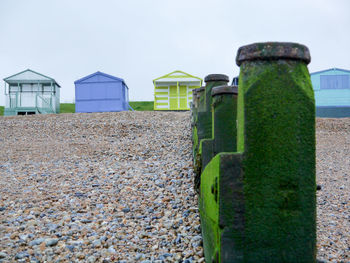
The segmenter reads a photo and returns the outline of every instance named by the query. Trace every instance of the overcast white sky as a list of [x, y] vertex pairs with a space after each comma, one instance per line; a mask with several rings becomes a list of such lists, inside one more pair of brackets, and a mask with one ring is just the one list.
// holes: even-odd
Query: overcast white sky
[[[4, 78], [29, 68], [53, 78], [61, 85], [61, 102], [74, 102], [74, 81], [89, 74], [99, 71], [123, 78], [129, 86], [130, 100], [153, 100], [153, 79], [177, 69], [203, 78], [209, 73], [224, 73], [232, 77], [238, 75], [239, 69], [235, 63], [236, 52], [240, 46], [255, 42], [274, 41], [286, 41], [302, 43], [308, 46], [311, 52], [312, 61], [308, 68], [310, 72], [336, 67], [350, 70], [350, 0], [296, 0], [292, 1], [270, 0], [137, 0], [13, 0], [0, 0], [0, 79]], [[4, 105], [4, 85], [2, 80], [0, 91], [0, 105]]]

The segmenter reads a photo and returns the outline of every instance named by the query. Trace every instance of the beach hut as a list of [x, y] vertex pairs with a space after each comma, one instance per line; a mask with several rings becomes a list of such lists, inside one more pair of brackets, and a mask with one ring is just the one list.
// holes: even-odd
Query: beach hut
[[59, 113], [60, 109], [60, 86], [54, 79], [29, 69], [26, 70], [4, 79], [5, 83], [5, 107], [4, 114], [5, 116], [14, 115], [23, 115], [42, 114]]
[[310, 74], [313, 87], [315, 95], [316, 107], [316, 117], [350, 117], [350, 71], [342, 69], [336, 68], [332, 68], [326, 70], [315, 72]]
[[129, 108], [129, 100], [128, 87], [123, 79], [106, 74], [98, 71], [98, 72], [92, 74], [78, 80], [74, 82], [75, 86], [75, 112], [110, 112], [127, 111]]
[[154, 88], [154, 110], [190, 110], [190, 103], [192, 100], [192, 89], [199, 88], [202, 84], [202, 79], [189, 74], [182, 71], [177, 70], [170, 73], [160, 77], [153, 80]]

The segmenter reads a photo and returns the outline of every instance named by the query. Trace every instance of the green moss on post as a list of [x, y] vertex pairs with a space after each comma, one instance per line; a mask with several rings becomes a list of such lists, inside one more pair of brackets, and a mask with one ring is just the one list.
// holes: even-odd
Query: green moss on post
[[199, 124], [201, 122], [202, 116], [202, 112], [205, 112], [205, 87], [202, 87], [196, 90], [196, 94], [197, 108], [195, 117], [194, 124], [192, 127], [193, 131], [193, 159], [194, 165], [196, 168], [196, 158], [199, 148], [199, 140], [198, 129], [200, 129]]
[[242, 154], [220, 153], [214, 157], [204, 170], [201, 176], [201, 188], [199, 202], [201, 221], [201, 225], [206, 262], [244, 262], [244, 207], [243, 184], [243, 173], [241, 167]]
[[[198, 107], [198, 103], [197, 90], [199, 89], [196, 89], [192, 90], [192, 95], [191, 112], [191, 119], [192, 137], [192, 144], [194, 144], [195, 139], [196, 141], [197, 133], [196, 135], [197, 131], [196, 126]], [[192, 151], [193, 155], [193, 161], [194, 159], [194, 150]]]
[[237, 117], [237, 87], [224, 85], [226, 86], [218, 86], [213, 88], [211, 93], [212, 97], [212, 135], [210, 139], [205, 139], [201, 140], [201, 169], [204, 170], [206, 166], [215, 155], [221, 152], [232, 152], [236, 151], [237, 131], [236, 123]]
[[[200, 179], [200, 174], [203, 168], [202, 162], [202, 158], [201, 154], [208, 154], [207, 148], [209, 152], [212, 147], [211, 143], [205, 142], [202, 146], [203, 140], [208, 139], [208, 140], [212, 139], [212, 99], [211, 92], [214, 87], [222, 85], [226, 85], [229, 80], [228, 76], [221, 74], [211, 74], [205, 77], [205, 81], [206, 83], [204, 93], [204, 102], [201, 97], [198, 112], [197, 129], [198, 143], [197, 147], [198, 149], [195, 155], [194, 171], [195, 173], [195, 188], [198, 193], [199, 189]], [[205, 149], [202, 151], [203, 147]]]
[[201, 139], [199, 130], [200, 131], [201, 130], [203, 126], [201, 124], [203, 120], [203, 117], [205, 117], [205, 109], [206, 111], [205, 102], [205, 87], [203, 86], [197, 90], [197, 98], [198, 102], [197, 113], [197, 117], [193, 129], [195, 133], [193, 137], [194, 138], [193, 145], [193, 159], [194, 175], [195, 173], [194, 180], [194, 188], [197, 193], [199, 193], [200, 177], [201, 168], [201, 164], [199, 156], [200, 148], [200, 141]]
[[[316, 210], [315, 157], [315, 108], [313, 91], [307, 67], [310, 57], [308, 49], [304, 46], [292, 43], [259, 43], [240, 48], [237, 57], [237, 63], [241, 68], [239, 85], [238, 106], [238, 151], [243, 153], [219, 153], [210, 161], [202, 172], [199, 199], [202, 230], [206, 262], [307, 262], [314, 263], [316, 259]], [[227, 127], [223, 125], [216, 126], [215, 120], [229, 116], [223, 112], [221, 117], [215, 117], [215, 109], [213, 126], [214, 138], [212, 144], [215, 152], [215, 138], [225, 136], [215, 132], [224, 132]], [[202, 140], [199, 149], [203, 156], [207, 150], [206, 143], [210, 140]], [[217, 152], [229, 150], [224, 143], [217, 148]], [[213, 107], [218, 102], [214, 98]], [[234, 130], [234, 126], [229, 128]]]
[[243, 168], [244, 172], [245, 226], [245, 262], [315, 262], [316, 250], [316, 217], [315, 152], [315, 108], [313, 91], [307, 67], [310, 57], [308, 49], [302, 45], [290, 43], [278, 43], [270, 42], [249, 45], [239, 48], [236, 61], [240, 67], [239, 90], [239, 148], [244, 150]]
[[198, 136], [200, 140], [205, 138], [209, 139], [212, 138], [212, 97], [211, 92], [213, 88], [217, 86], [225, 85], [227, 84], [229, 80], [228, 76], [221, 74], [211, 74], [205, 77], [206, 86], [205, 84], [205, 96], [204, 111], [201, 111], [201, 118], [199, 122], [198, 123]]
[[213, 99], [212, 104], [213, 109], [212, 113], [213, 125], [213, 139], [214, 137], [213, 154], [214, 156], [221, 152], [237, 152], [237, 102], [238, 88], [235, 86], [217, 86], [212, 91], [212, 95]]
[[218, 155], [208, 164], [206, 168], [203, 172], [201, 176], [200, 192], [199, 205], [201, 221], [201, 225], [203, 240], [206, 262], [218, 262], [214, 261], [215, 257], [220, 254], [220, 238], [219, 215], [219, 202], [218, 198], [220, 171], [220, 156]]
[[191, 120], [192, 128], [194, 125], [197, 117], [198, 107], [198, 103], [197, 90], [199, 89], [194, 89], [192, 90], [192, 94], [191, 111]]

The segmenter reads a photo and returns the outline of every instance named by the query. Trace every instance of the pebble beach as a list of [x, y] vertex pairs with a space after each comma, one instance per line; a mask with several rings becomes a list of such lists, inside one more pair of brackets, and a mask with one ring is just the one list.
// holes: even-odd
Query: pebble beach
[[[191, 158], [190, 112], [121, 112], [114, 113], [70, 114], [0, 117], [0, 262], [140, 262], [144, 263], [179, 262], [204, 262], [197, 197], [193, 189], [193, 174]], [[324, 262], [350, 262], [350, 118], [340, 119], [317, 119], [317, 183], [322, 187], [317, 193], [317, 259]]]

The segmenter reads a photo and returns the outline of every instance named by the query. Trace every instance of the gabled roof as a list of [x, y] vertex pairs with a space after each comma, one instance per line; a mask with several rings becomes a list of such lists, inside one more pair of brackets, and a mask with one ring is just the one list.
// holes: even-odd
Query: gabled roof
[[325, 72], [339, 70], [337, 71], [342, 71], [348, 73], [350, 73], [350, 70], [348, 70], [337, 68], [332, 68], [324, 70], [311, 73], [310, 75], [323, 73]]
[[[96, 72], [80, 79], [75, 81], [74, 83], [77, 84], [82, 83], [86, 83], [90, 82], [88, 80], [97, 76], [101, 76], [110, 81], [116, 82], [115, 81], [121, 82], [125, 85], [126, 85], [124, 80], [121, 78], [116, 77], [99, 71]], [[100, 82], [107, 82], [106, 80], [102, 81]]]
[[198, 77], [194, 76], [182, 71], [178, 70], [172, 72], [160, 77], [153, 80], [153, 82], [168, 82], [187, 81], [200, 81], [202, 84], [202, 79]]
[[60, 86], [54, 79], [37, 72], [30, 69], [28, 69], [8, 77], [4, 79], [4, 81], [10, 84], [13, 83], [33, 83], [37, 82], [44, 83], [55, 83], [59, 88]]

